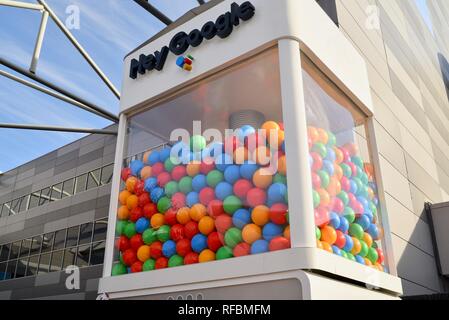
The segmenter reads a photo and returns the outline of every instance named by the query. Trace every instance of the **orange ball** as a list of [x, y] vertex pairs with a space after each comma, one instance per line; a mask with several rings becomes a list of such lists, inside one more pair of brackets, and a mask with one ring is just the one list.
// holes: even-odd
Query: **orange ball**
[[238, 164], [242, 164], [246, 161], [247, 161], [249, 156], [248, 154], [248, 150], [244, 147], [238, 147], [234, 152], [234, 163]]
[[383, 267], [380, 263], [376, 262], [374, 265], [374, 267], [376, 267], [379, 271], [384, 272], [384, 268]]
[[126, 188], [129, 192], [134, 193], [134, 189], [136, 184], [137, 184], [138, 180], [136, 177], [132, 176], [127, 179], [125, 185], [126, 183]]
[[331, 199], [329, 193], [325, 190], [321, 188], [317, 190], [317, 191], [320, 197], [320, 205], [325, 207], [329, 206]]
[[322, 243], [320, 240], [316, 240], [316, 244], [318, 249], [320, 249], [324, 250]]
[[314, 127], [308, 127], [308, 137], [313, 141], [311, 142], [315, 143], [319, 141], [319, 134], [318, 130]]
[[331, 253], [333, 253], [333, 251], [331, 245], [329, 243], [322, 241], [321, 244], [322, 244], [323, 250], [327, 251]]
[[164, 215], [160, 213], [155, 213], [151, 218], [150, 223], [152, 227], [152, 228], [157, 229], [161, 227], [165, 223], [165, 219]]
[[271, 154], [270, 149], [265, 146], [259, 146], [259, 147], [255, 149], [252, 155], [252, 160], [256, 162], [257, 164], [262, 165], [268, 165], [270, 162], [271, 158]]
[[143, 157], [143, 161], [144, 163], [148, 163], [148, 159], [152, 151], [148, 151], [144, 153]]
[[192, 177], [196, 176], [200, 171], [200, 162], [196, 161], [195, 161], [188, 164], [187, 163], [186, 171], [189, 176]]
[[267, 121], [262, 125], [261, 129], [266, 131], [266, 136], [268, 136], [270, 131], [273, 130], [280, 130], [280, 127], [278, 123], [274, 121]]
[[242, 230], [242, 238], [246, 243], [251, 244], [258, 240], [262, 237], [262, 231], [260, 227], [258, 225], [254, 224], [247, 224]]
[[253, 176], [253, 182], [255, 186], [259, 188], [264, 189], [268, 188], [272, 183], [273, 179], [273, 177], [269, 172], [269, 171], [263, 168], [261, 168], [256, 171]]
[[290, 225], [287, 225], [284, 230], [283, 234], [285, 238], [290, 240]]
[[129, 210], [127, 206], [123, 205], [119, 207], [117, 216], [119, 220], [128, 220], [129, 216]]
[[334, 177], [331, 177], [327, 190], [330, 196], [333, 197], [337, 196], [341, 191], [341, 184], [337, 177], [333, 176]]
[[326, 145], [328, 143], [329, 137], [327, 131], [321, 128], [319, 128], [317, 129], [318, 133], [318, 141]]
[[201, 233], [207, 236], [215, 230], [215, 220], [209, 216], [205, 216], [199, 221], [198, 226], [198, 228]]
[[[285, 131], [281, 130], [278, 131], [278, 135], [277, 148], [275, 149], [279, 149], [282, 145], [283, 141], [284, 143], [285, 137]], [[271, 146], [271, 141], [270, 144]]]
[[270, 210], [267, 206], [261, 205], [259, 205], [252, 210], [251, 216], [252, 220], [255, 224], [259, 226], [263, 226], [269, 222], [270, 218]]
[[191, 219], [190, 214], [190, 210], [188, 207], [184, 207], [179, 209], [176, 216], [177, 220], [179, 223], [184, 225], [190, 221]]
[[146, 166], [144, 167], [143, 167], [140, 173], [142, 180], [145, 180], [149, 178], [150, 176], [151, 178], [152, 170], [151, 166]]
[[365, 232], [363, 236], [363, 241], [367, 244], [368, 248], [371, 248], [373, 244], [373, 240], [370, 234]]
[[358, 154], [359, 153], [359, 149], [357, 144], [353, 143], [348, 143], [344, 145], [344, 148], [348, 151], [351, 156], [354, 156]]
[[336, 162], [337, 164], [341, 164], [343, 162], [344, 158], [343, 152], [338, 147], [334, 147], [334, 151], [336, 156]]
[[278, 160], [278, 172], [285, 176], [286, 175], [287, 167], [286, 156], [281, 156]]
[[354, 255], [358, 255], [356, 254], [360, 253], [361, 249], [361, 244], [359, 240], [357, 238], [353, 237], [352, 236], [353, 243], [353, 247], [351, 251], [351, 253]]
[[215, 260], [215, 254], [212, 250], [208, 249], [204, 249], [199, 255], [198, 259], [199, 263], [201, 263], [213, 261]]
[[125, 205], [127, 204], [127, 199], [131, 194], [128, 190], [124, 190], [120, 192], [119, 196], [119, 200], [120, 204]]
[[368, 188], [368, 195], [370, 200], [373, 200], [375, 197], [375, 193], [373, 189], [369, 187]]
[[129, 210], [131, 210], [137, 207], [138, 205], [138, 201], [139, 201], [137, 196], [135, 195], [130, 195], [127, 199], [126, 204]]
[[339, 164], [335, 163], [334, 164], [334, 176], [340, 181], [342, 179], [343, 175], [344, 175], [343, 170]]
[[372, 262], [368, 259], [367, 258], [363, 258], [365, 262], [366, 266], [373, 266]]
[[150, 246], [144, 245], [143, 245], [138, 249], [137, 254], [137, 258], [142, 262], [143, 262], [147, 261], [150, 257]]
[[335, 229], [333, 227], [329, 226], [324, 226], [326, 227], [321, 228], [321, 241], [325, 242], [331, 245], [332, 245], [336, 242], [337, 238], [337, 234]]
[[207, 214], [207, 210], [205, 206], [199, 203], [194, 205], [190, 208], [190, 218], [195, 221], [198, 222]]

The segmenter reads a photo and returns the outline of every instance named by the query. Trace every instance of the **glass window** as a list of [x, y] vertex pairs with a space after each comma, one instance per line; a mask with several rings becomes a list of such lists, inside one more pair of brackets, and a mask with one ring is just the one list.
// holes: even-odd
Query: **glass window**
[[28, 210], [28, 206], [30, 199], [30, 195], [27, 195], [22, 198], [19, 210], [19, 212], [23, 212], [27, 210]]
[[42, 248], [41, 252], [44, 253], [51, 252], [53, 247], [54, 237], [54, 233], [48, 233], [44, 235], [43, 234], [42, 243]]
[[12, 244], [9, 259], [14, 259], [18, 258], [19, 253], [20, 251], [21, 245], [21, 241], [18, 241], [13, 243]]
[[15, 274], [15, 278], [20, 278], [26, 276], [26, 270], [28, 261], [28, 257], [26, 257], [22, 259], [18, 259]]
[[0, 219], [2, 216], [2, 211], [4, 204], [0, 204]]
[[67, 238], [66, 247], [78, 246], [79, 229], [79, 226], [75, 226], [68, 229], [67, 234]]
[[37, 207], [39, 204], [40, 191], [39, 191], [32, 193], [30, 196], [29, 204], [28, 209], [31, 209]]
[[[0, 245], [0, 257], [2, 256], [3, 246], [4, 245]], [[0, 259], [0, 261], [2, 261], [1, 258]]]
[[27, 270], [26, 272], [27, 276], [37, 275], [39, 260], [39, 255], [34, 255], [36, 256], [30, 256], [28, 260]]
[[1, 217], [8, 217], [10, 212], [11, 204], [11, 202], [8, 202], [4, 204], [2, 208]]
[[101, 184], [104, 185], [109, 183], [112, 181], [113, 169], [113, 164], [112, 164], [102, 168], [101, 177]]
[[60, 271], [62, 266], [64, 254], [64, 250], [57, 250], [59, 251], [54, 251], [52, 254], [50, 270], [50, 272]]
[[39, 263], [38, 274], [47, 273], [49, 272], [49, 269], [51, 257], [51, 253], [45, 253], [47, 254], [42, 254], [40, 257]]
[[2, 251], [0, 257], [0, 262], [7, 261], [9, 257], [10, 250], [11, 244], [4, 244], [2, 247]]
[[6, 271], [7, 263], [0, 263], [0, 281], [3, 280], [4, 280], [5, 275]]
[[64, 182], [63, 185], [62, 198], [73, 196], [74, 192], [75, 181], [75, 177]]
[[[195, 167], [194, 162], [202, 161], [214, 168], [207, 176], [208, 187], [215, 190], [218, 198], [224, 202], [224, 206], [209, 206], [209, 201], [205, 203], [211, 217], [215, 220], [216, 215], [221, 209], [232, 215], [237, 212], [244, 220], [234, 219], [230, 231], [223, 230], [219, 219], [216, 224], [211, 224], [207, 232], [217, 231], [226, 241], [225, 245], [217, 241], [221, 250], [216, 256], [230, 258], [238, 251], [237, 257], [244, 254], [267, 252], [269, 248], [288, 249], [290, 245], [289, 236], [286, 165], [284, 134], [278, 49], [272, 48], [233, 66], [196, 84], [178, 92], [176, 96], [129, 118], [125, 160], [146, 151], [142, 159], [147, 164], [153, 152], [158, 156], [150, 159], [152, 163], [165, 157], [164, 165], [160, 160], [158, 165], [183, 166], [182, 172], [188, 172], [191, 167]], [[126, 215], [118, 214], [119, 219], [116, 231], [124, 236], [123, 227], [128, 221]], [[242, 230], [244, 226], [254, 238], [248, 239], [249, 243], [254, 243], [252, 250], [249, 244], [243, 241]], [[170, 198], [176, 191], [169, 189], [163, 203], [167, 204], [163, 211], [167, 210], [171, 205]], [[275, 222], [268, 224], [268, 218], [271, 206], [276, 213]], [[267, 224], [267, 232], [271, 235], [262, 240], [262, 227]], [[224, 170], [232, 166], [233, 174], [227, 175], [225, 183]], [[151, 175], [149, 168], [143, 168], [140, 174]], [[189, 206], [201, 202], [192, 196]], [[233, 188], [233, 184], [244, 178], [241, 183], [242, 187]], [[181, 192], [190, 193], [191, 189], [187, 185]], [[174, 145], [157, 150], [160, 145]], [[201, 133], [197, 133], [197, 127], [201, 127]], [[183, 264], [180, 259], [175, 264]]]
[[63, 249], [65, 245], [66, 235], [67, 230], [65, 228], [64, 230], [60, 230], [55, 232], [54, 249], [52, 250]]
[[76, 178], [75, 189], [75, 194], [82, 192], [86, 190], [87, 180], [87, 174], [84, 174]]
[[91, 249], [91, 245], [89, 244], [87, 245], [80, 245], [78, 248], [76, 260], [76, 265], [79, 267], [84, 267], [89, 265], [90, 253]]
[[101, 169], [97, 169], [88, 173], [87, 186], [87, 190], [100, 186], [100, 181]]
[[62, 196], [61, 196], [63, 185], [63, 183], [60, 183], [52, 186], [51, 196], [51, 200], [53, 201], [60, 200]]
[[32, 255], [39, 254], [41, 249], [42, 243], [42, 237], [41, 235], [39, 236], [33, 237], [31, 246], [30, 251], [30, 255]]
[[51, 188], [46, 188], [41, 191], [39, 202], [39, 206], [44, 205], [50, 202]]
[[26, 239], [22, 241], [22, 244], [19, 257], [21, 258], [26, 257], [29, 255], [31, 246], [32, 244], [32, 239]]
[[90, 265], [96, 265], [103, 264], [104, 260], [105, 242], [103, 241], [100, 242], [92, 243], [91, 250]]
[[21, 198], [17, 199], [16, 199], [12, 201], [10, 211], [10, 215], [15, 215], [19, 212], [21, 200]]
[[106, 239], [107, 227], [107, 219], [103, 219], [95, 222], [93, 241], [94, 242], [104, 240]]
[[17, 264], [17, 260], [11, 260], [9, 261], [8, 262], [6, 272], [5, 279], [13, 279], [15, 276], [15, 272]]
[[75, 258], [77, 250], [77, 247], [73, 247], [75, 248], [71, 248], [65, 249], [64, 253], [63, 268], [64, 269], [66, 269], [68, 266], [75, 265]]
[[93, 223], [88, 223], [80, 226], [80, 231], [79, 244], [86, 244], [91, 242], [92, 237]]

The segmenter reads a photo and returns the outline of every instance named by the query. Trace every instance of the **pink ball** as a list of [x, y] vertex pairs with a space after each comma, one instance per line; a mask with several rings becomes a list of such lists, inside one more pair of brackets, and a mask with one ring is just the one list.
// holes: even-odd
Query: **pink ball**
[[312, 171], [316, 172], [317, 171], [321, 170], [322, 166], [323, 166], [323, 162], [322, 158], [319, 154], [315, 152], [311, 152], [310, 154], [313, 160], [312, 169]]
[[183, 177], [187, 175], [186, 171], [186, 167], [181, 165], [174, 167], [171, 174], [173, 180], [176, 181], [180, 181]]
[[315, 224], [320, 227], [324, 227], [325, 226], [329, 223], [330, 219], [329, 210], [324, 207], [321, 206], [314, 210], [314, 212]]
[[364, 208], [362, 204], [360, 202], [356, 201], [353, 205], [352, 208], [354, 211], [356, 215], [360, 215], [364, 213]]
[[314, 172], [312, 172], [312, 184], [314, 189], [317, 189], [321, 187], [321, 179], [319, 175]]
[[340, 214], [344, 212], [344, 207], [345, 207], [343, 202], [340, 198], [336, 197], [332, 199], [332, 210], [337, 213]]
[[250, 207], [254, 207], [265, 204], [266, 199], [266, 193], [263, 189], [257, 188], [253, 188], [249, 190], [247, 194], [247, 202]]
[[206, 175], [211, 171], [215, 169], [215, 166], [214, 161], [212, 158], [208, 158], [204, 160], [206, 161], [201, 162], [200, 167], [200, 172], [205, 175]]
[[208, 206], [211, 201], [215, 199], [215, 194], [214, 189], [210, 188], [211, 187], [206, 187], [201, 190], [199, 194], [199, 199], [201, 203], [205, 206]]
[[153, 177], [156, 177], [163, 172], [164, 172], [165, 169], [163, 164], [160, 162], [153, 164], [151, 172]]
[[343, 155], [343, 161], [347, 163], [348, 162], [350, 162], [350, 154], [348, 150], [346, 148], [342, 147], [339, 149], [342, 151]]
[[345, 176], [344, 175], [340, 181], [342, 189], [343, 190], [346, 192], [349, 192], [350, 190], [350, 180]]
[[161, 187], [165, 187], [166, 184], [171, 181], [171, 177], [169, 173], [167, 172], [161, 172], [157, 177], [157, 181], [159, 186]]
[[248, 192], [253, 186], [251, 182], [245, 179], [241, 179], [237, 181], [236, 181], [233, 187], [233, 191], [235, 195], [241, 199], [245, 199], [248, 193]]
[[357, 201], [357, 200], [354, 194], [350, 192], [349, 193], [348, 191], [347, 196], [348, 194], [349, 204], [352, 208], [354, 205]]
[[171, 199], [172, 205], [173, 208], [177, 210], [186, 206], [186, 197], [183, 193], [179, 192], [173, 195]]

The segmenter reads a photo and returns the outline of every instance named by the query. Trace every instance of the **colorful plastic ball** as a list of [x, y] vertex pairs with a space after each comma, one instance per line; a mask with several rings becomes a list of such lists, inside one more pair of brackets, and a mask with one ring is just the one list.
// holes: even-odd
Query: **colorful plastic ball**
[[379, 228], [374, 224], [371, 224], [368, 229], [367, 231], [371, 236], [374, 240], [379, 240], [380, 236]]
[[165, 170], [164, 165], [164, 164], [159, 162], [153, 165], [152, 166], [152, 176], [155, 177], [156, 177]]
[[370, 218], [366, 215], [362, 215], [356, 219], [356, 223], [361, 226], [364, 231], [368, 230], [371, 224]]
[[179, 256], [184, 257], [189, 253], [192, 252], [190, 240], [185, 238], [180, 240], [176, 243], [176, 252]]
[[169, 258], [175, 254], [176, 254], [176, 244], [173, 240], [169, 240], [165, 242], [164, 242], [162, 246], [162, 253], [165, 257]]
[[153, 150], [149, 155], [147, 160], [149, 165], [154, 165], [156, 163], [161, 161], [160, 155], [159, 151], [155, 150]]
[[347, 219], [343, 216], [338, 217], [340, 218], [340, 222], [339, 227], [338, 229], [344, 233], [346, 233], [349, 229], [349, 223]]
[[197, 174], [192, 180], [192, 187], [195, 192], [199, 192], [204, 188], [207, 186], [207, 181], [206, 176], [202, 174]]
[[159, 241], [154, 241], [150, 246], [150, 255], [153, 259], [157, 259], [162, 256], [162, 243]]
[[185, 229], [183, 225], [179, 224], [176, 224], [172, 226], [170, 230], [170, 238], [176, 242], [177, 242], [185, 238]]
[[146, 179], [144, 183], [144, 190], [147, 192], [151, 193], [153, 189], [157, 187], [157, 179], [153, 177], [149, 177], [151, 178]]
[[240, 167], [236, 165], [229, 165], [224, 171], [224, 177], [225, 181], [231, 184], [233, 184], [238, 180], [241, 178], [240, 173]]
[[156, 258], [155, 265], [155, 269], [163, 269], [168, 267], [168, 259], [165, 257], [161, 257], [157, 259]]
[[128, 221], [117, 220], [115, 230], [117, 236], [123, 235], [124, 233], [125, 228], [128, 223]]
[[227, 230], [224, 236], [224, 239], [226, 246], [230, 247], [231, 249], [233, 248], [242, 241], [242, 231], [239, 229], [234, 227]]
[[143, 162], [139, 160], [132, 160], [130, 164], [131, 174], [134, 176], [140, 176], [140, 172], [144, 166]]
[[206, 249], [207, 247], [207, 238], [205, 235], [201, 234], [197, 234], [192, 238], [191, 243], [192, 250], [198, 253], [199, 253]]
[[244, 242], [237, 244], [233, 249], [233, 256], [236, 257], [240, 257], [249, 255], [251, 251], [251, 246], [248, 244]]
[[320, 178], [321, 183], [321, 187], [323, 188], [327, 188], [329, 184], [330, 180], [330, 176], [329, 175], [326, 171], [322, 170], [319, 170], [317, 173]]
[[207, 262], [214, 261], [216, 256], [214, 251], [208, 249], [204, 249], [199, 255], [198, 259], [199, 263], [203, 263]]
[[348, 207], [346, 207], [344, 211], [343, 216], [347, 219], [349, 223], [353, 223], [355, 220], [355, 214], [352, 208]]
[[129, 239], [125, 236], [120, 236], [116, 241], [115, 245], [118, 250], [123, 252], [124, 251], [130, 248], [130, 246]]
[[263, 226], [269, 222], [270, 220], [270, 209], [267, 207], [263, 205], [258, 205], [260, 206], [257, 206], [252, 210], [251, 217], [252, 220], [256, 225]]
[[171, 181], [166, 184], [164, 190], [165, 188], [165, 193], [167, 197], [171, 198], [174, 194], [178, 192], [178, 186], [177, 182], [173, 181]]
[[321, 241], [325, 242], [331, 245], [333, 245], [337, 239], [337, 235], [336, 231], [333, 227], [329, 226], [323, 226], [325, 227], [321, 228]]
[[357, 223], [352, 223], [350, 226], [349, 230], [349, 234], [354, 237], [360, 240], [363, 239], [364, 234], [364, 230], [363, 230], [362, 226]]
[[268, 200], [272, 203], [281, 203], [285, 201], [285, 194], [287, 193], [287, 189], [286, 185], [279, 183], [274, 183], [268, 188], [267, 197], [268, 195]]
[[330, 221], [330, 214], [328, 209], [324, 207], [318, 207], [318, 208], [314, 210], [314, 213], [315, 225], [322, 227], [326, 226]]
[[269, 241], [277, 237], [281, 236], [283, 232], [283, 228], [280, 226], [273, 223], [268, 223], [263, 227], [262, 234], [264, 239], [268, 241]]
[[223, 202], [221, 200], [215, 199], [211, 201], [210, 201], [207, 207], [207, 211], [210, 216], [215, 218], [225, 213], [223, 206]]
[[336, 247], [338, 246], [333, 245], [332, 248], [333, 253], [339, 256], [341, 256], [341, 252], [340, 248]]
[[254, 185], [259, 188], [264, 189], [268, 188], [272, 183], [273, 179], [273, 177], [268, 171], [268, 170], [261, 168], [262, 169], [258, 169], [254, 174], [252, 180]]
[[182, 256], [178, 255], [172, 255], [168, 261], [168, 267], [170, 267], [170, 268], [179, 266], [184, 265], [184, 260]]
[[287, 217], [288, 207], [283, 203], [276, 203], [270, 207], [270, 220], [274, 223], [279, 225], [283, 225], [287, 223]]
[[242, 201], [238, 197], [231, 195], [233, 196], [229, 196], [223, 200], [223, 207], [225, 212], [231, 215], [233, 215], [235, 211], [236, 211], [242, 207]]
[[150, 245], [157, 240], [157, 234], [156, 230], [152, 229], [148, 229], [144, 231], [142, 235], [142, 239], [145, 244]]
[[248, 151], [252, 153], [257, 148], [266, 144], [266, 137], [264, 133], [262, 132], [256, 132], [258, 133], [254, 133], [247, 136], [244, 142], [245, 147], [249, 150]]
[[157, 203], [165, 194], [165, 190], [159, 187], [155, 187], [151, 192], [150, 194], [151, 200], [155, 203]]
[[337, 230], [336, 233], [336, 242], [335, 240], [334, 245], [341, 249], [343, 249], [345, 247], [346, 243], [346, 238], [344, 233], [339, 230]]
[[313, 204], [314, 208], [318, 208], [319, 207], [321, 202], [320, 195], [316, 190], [312, 190]]
[[233, 187], [230, 183], [226, 182], [221, 182], [216, 186], [215, 191], [215, 195], [218, 199], [223, 200], [233, 194]]
[[135, 194], [131, 195], [127, 198], [126, 203], [128, 209], [131, 210], [137, 207], [138, 207], [138, 198]]
[[127, 190], [124, 190], [119, 193], [119, 200], [120, 204], [125, 205], [127, 204], [127, 201], [128, 197], [132, 195], [132, 193]]
[[382, 249], [378, 248], [376, 249], [378, 256], [378, 258], [377, 263], [378, 263], [382, 264], [384, 261], [384, 255]]
[[241, 180], [236, 181], [233, 187], [233, 191], [235, 195], [241, 199], [245, 199], [246, 198], [249, 191], [250, 190], [254, 187], [253, 186], [250, 181], [243, 179], [239, 179]]
[[138, 206], [142, 208], [144, 208], [144, 206], [151, 202], [151, 200], [149, 194], [145, 192], [146, 193], [142, 193], [138, 198]]
[[256, 132], [255, 128], [249, 125], [243, 125], [242, 127], [237, 130], [237, 135], [240, 141], [244, 141], [246, 137], [252, 134], [255, 134]]
[[361, 248], [359, 254], [360, 256], [365, 257], [367, 256], [369, 248], [368, 247], [366, 243], [362, 240], [360, 240], [360, 244]]
[[180, 165], [175, 167], [174, 167], [171, 173], [171, 175], [172, 179], [176, 181], [180, 181], [183, 177], [185, 177], [187, 173], [186, 171], [186, 167], [182, 165]]
[[140, 172], [140, 177], [144, 180], [145, 180], [151, 177], [152, 173], [152, 169], [151, 166], [146, 166], [142, 168]]
[[330, 220], [329, 223], [334, 229], [338, 229], [340, 226], [340, 219], [339, 215], [334, 212], [330, 212], [329, 216]]
[[215, 226], [218, 232], [224, 234], [228, 229], [232, 227], [233, 221], [232, 223], [232, 218], [228, 215], [227, 214], [223, 214], [223, 215], [218, 216], [215, 221]]
[[342, 214], [344, 212], [345, 206], [343, 202], [340, 198], [336, 197], [331, 200], [332, 210], [337, 213], [340, 214]]
[[137, 273], [142, 272], [143, 264], [141, 261], [137, 261], [135, 262], [131, 265], [130, 272], [133, 273]]
[[324, 206], [327, 207], [329, 206], [331, 202], [331, 198], [328, 192], [324, 189], [320, 188], [321, 189], [316, 190], [319, 196], [320, 202], [320, 206]]
[[321, 142], [316, 142], [312, 147], [312, 152], [319, 154], [322, 159], [327, 157], [327, 149], [325, 144]]
[[167, 183], [171, 181], [171, 177], [169, 173], [167, 172], [161, 172], [157, 177], [158, 185], [163, 188], [164, 188]]
[[192, 179], [190, 176], [186, 176], [181, 178], [178, 184], [178, 187], [179, 191], [185, 194], [186, 194], [190, 193], [193, 189], [192, 184]]
[[315, 227], [315, 236], [317, 240], [321, 239], [321, 229], [317, 227]]
[[227, 246], [224, 246], [217, 250], [217, 251], [215, 256], [217, 260], [221, 260], [228, 259], [233, 257], [233, 252], [232, 248], [231, 248]]
[[357, 262], [363, 265], [365, 265], [365, 259], [359, 255], [357, 255], [355, 256], [356, 262]]
[[205, 160], [204, 158], [200, 165], [200, 173], [204, 174], [202, 175], [207, 175], [212, 171], [215, 169], [214, 159], [212, 158], [206, 158]]
[[312, 185], [314, 189], [322, 188], [321, 187], [321, 180], [320, 175], [316, 174], [318, 173], [312, 172], [311, 171]]
[[127, 206], [120, 206], [117, 213], [117, 218], [120, 220], [128, 220], [129, 216], [129, 210]]
[[351, 252], [354, 256], [355, 255], [359, 254], [362, 248], [362, 246], [360, 242], [357, 238], [353, 237], [352, 236], [353, 246]]
[[311, 152], [310, 155], [312, 160], [312, 164], [311, 168], [313, 172], [317, 172], [317, 171], [321, 170], [322, 166], [323, 166], [323, 162], [322, 158], [319, 154], [315, 152]]
[[258, 165], [252, 161], [245, 161], [240, 167], [240, 176], [248, 180], [252, 180], [252, 178], [255, 172], [258, 168]]
[[321, 241], [321, 243], [322, 249], [330, 253], [333, 253], [332, 246], [332, 245], [324, 241]]
[[224, 245], [224, 237], [221, 233], [214, 231], [208, 235], [207, 242], [208, 248], [213, 251], [216, 252], [218, 249]]
[[189, 221], [184, 225], [184, 229], [185, 237], [188, 239], [192, 239], [195, 235], [199, 233], [198, 227], [198, 223], [194, 221]]
[[[165, 170], [167, 173], [171, 173], [174, 168], [179, 161], [178, 159], [171, 157], [167, 159], [164, 162], [163, 166]], [[162, 171], [161, 173], [163, 173]]]
[[337, 194], [337, 197], [342, 201], [344, 206], [347, 206], [349, 203], [349, 199], [348, 195], [345, 191], [341, 191], [341, 192]]
[[187, 176], [193, 177], [199, 174], [200, 170], [200, 162], [190, 162], [192, 163], [188, 163], [186, 169], [186, 173], [189, 175]]
[[277, 170], [280, 174], [285, 176], [287, 172], [287, 160], [285, 155], [282, 156], [281, 155], [277, 161]]
[[203, 217], [202, 217], [198, 224], [198, 228], [201, 233], [205, 235], [209, 235], [210, 233], [214, 231], [215, 227], [215, 223], [214, 219], [209, 216], [205, 216]]
[[198, 222], [207, 214], [207, 210], [205, 206], [199, 203], [194, 205], [190, 208], [189, 215], [190, 213], [190, 218], [195, 221]]
[[344, 251], [348, 252], [352, 251], [354, 245], [354, 241], [353, 241], [352, 237], [346, 234], [344, 234], [345, 240], [345, 244], [343, 248]]
[[129, 219], [130, 221], [135, 222], [142, 217], [143, 217], [143, 212], [142, 208], [138, 207], [133, 208], [130, 212]]
[[229, 166], [233, 164], [233, 159], [230, 155], [226, 153], [223, 153], [216, 156], [215, 161], [216, 169], [222, 172], [226, 172], [225, 171]]
[[[262, 189], [258, 188], [253, 188], [248, 191], [247, 196], [246, 202], [250, 207], [254, 207], [265, 204], [266, 200], [267, 200], [267, 196], [266, 192]], [[275, 202], [277, 201], [273, 201], [271, 202]]]
[[133, 237], [136, 233], [135, 226], [135, 224], [131, 222], [128, 222], [124, 228], [123, 232], [129, 239]]
[[373, 264], [377, 262], [379, 258], [379, 256], [377, 250], [373, 248], [369, 248], [366, 256]]
[[122, 181], [126, 182], [126, 181], [131, 175], [131, 169], [128, 167], [121, 169], [121, 176], [120, 174]]
[[171, 200], [167, 197], [163, 197], [161, 198], [160, 198], [157, 204], [158, 211], [161, 213], [165, 213], [171, 206]]
[[186, 265], [195, 264], [199, 262], [199, 255], [195, 252], [188, 252], [184, 258], [184, 265]]
[[243, 229], [243, 227], [251, 222], [251, 214], [248, 210], [241, 208], [236, 211], [233, 216], [232, 219], [234, 226], [240, 229]]
[[247, 224], [242, 230], [242, 238], [246, 243], [251, 244], [262, 238], [262, 231], [260, 227], [258, 225], [254, 224]]
[[256, 241], [251, 245], [251, 254], [255, 254], [264, 253], [269, 251], [269, 242], [265, 240], [261, 239]]
[[143, 262], [147, 261], [150, 257], [150, 247], [147, 245], [142, 245], [137, 251], [137, 258], [142, 262]]
[[190, 139], [190, 147], [191, 151], [196, 152], [202, 151], [206, 146], [206, 140], [203, 136], [199, 135], [193, 135]]
[[199, 194], [197, 192], [193, 191], [186, 196], [186, 202], [187, 206], [191, 207], [197, 203], [199, 203]]
[[128, 249], [123, 253], [122, 258], [123, 261], [126, 266], [130, 266], [137, 261], [137, 256], [135, 251], [131, 249]]
[[164, 242], [165, 242], [170, 239], [170, 227], [167, 225], [163, 225], [157, 230], [156, 234], [159, 241]]
[[[176, 192], [171, 198], [171, 203], [172, 207], [169, 209], [177, 210], [181, 208], [186, 206], [186, 197], [183, 193], [179, 192]], [[168, 212], [167, 210], [166, 214]]]
[[211, 170], [207, 175], [206, 180], [209, 187], [214, 188], [222, 181], [223, 181], [224, 177], [222, 172], [217, 170]]
[[273, 183], [278, 183], [287, 184], [287, 180], [286, 176], [279, 173], [277, 173], [273, 178]]
[[183, 225], [187, 224], [191, 219], [190, 212], [190, 208], [186, 207], [180, 208], [177, 212], [176, 218], [179, 223]]
[[143, 264], [142, 269], [142, 271], [146, 272], [147, 271], [151, 271], [155, 269], [155, 260], [151, 259], [147, 259]]
[[143, 214], [147, 219], [151, 219], [152, 216], [157, 213], [157, 205], [151, 202], [149, 203], [147, 203], [143, 208]]
[[148, 219], [141, 217], [143, 218], [138, 219], [135, 225], [136, 231], [139, 233], [143, 233], [149, 227], [150, 223]]
[[157, 229], [161, 227], [165, 222], [165, 218], [163, 214], [159, 213], [155, 214], [151, 217], [150, 223], [152, 227], [153, 228]]
[[111, 271], [112, 276], [114, 276], [123, 275], [127, 273], [127, 269], [125, 265], [121, 263], [117, 263], [116, 265], [115, 263], [112, 269], [112, 273]]
[[202, 205], [207, 206], [211, 201], [215, 199], [215, 193], [214, 189], [210, 187], [206, 187], [199, 192], [199, 201], [200, 201]]

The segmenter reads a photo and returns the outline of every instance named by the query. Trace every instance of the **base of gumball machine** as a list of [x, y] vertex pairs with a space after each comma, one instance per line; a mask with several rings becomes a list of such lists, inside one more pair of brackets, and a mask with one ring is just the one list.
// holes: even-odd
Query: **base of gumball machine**
[[397, 277], [350, 261], [316, 248], [293, 248], [287, 250], [207, 263], [126, 275], [115, 277], [105, 277], [100, 280], [99, 294], [107, 294], [109, 299], [188, 300], [243, 300], [247, 299], [258, 300], [274, 300], [278, 299], [299, 300], [378, 300], [398, 299], [402, 293], [401, 280]]

